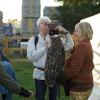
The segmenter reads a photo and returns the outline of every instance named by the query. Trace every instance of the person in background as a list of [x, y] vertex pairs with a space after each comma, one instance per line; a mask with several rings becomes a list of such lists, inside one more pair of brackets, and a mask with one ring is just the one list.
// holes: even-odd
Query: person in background
[[[10, 62], [4, 61], [0, 62], [3, 64], [6, 71], [10, 76], [12, 79], [16, 81], [15, 69], [14, 71], [13, 67]], [[4, 86], [0, 85], [0, 92], [2, 95], [3, 100], [12, 100], [12, 92], [10, 91], [6, 88]]]
[[16, 79], [15, 72], [10, 62], [6, 56], [4, 54], [1, 48], [0, 50], [0, 92], [1, 96], [0, 94], [0, 100], [12, 100], [12, 94], [13, 92], [22, 96], [26, 97], [30, 97], [32, 94], [32, 92], [30, 92], [24, 88], [22, 87], [21, 86], [21, 85], [16, 82]]
[[93, 60], [93, 51], [90, 41], [91, 40], [93, 35], [93, 31], [90, 24], [86, 22], [82, 22], [78, 23], [75, 27], [75, 31], [74, 34], [76, 34], [77, 35], [79, 40], [77, 44], [74, 48], [72, 54], [69, 59], [65, 60], [65, 66], [64, 68], [66, 80], [70, 80], [70, 92], [71, 100], [87, 100], [92, 90], [93, 86], [93, 80], [92, 71], [94, 67]]
[[[34, 36], [30, 38], [30, 40], [28, 42], [27, 52], [27, 56], [29, 60], [30, 61], [34, 64], [34, 68], [33, 77], [35, 79], [36, 95], [36, 100], [44, 100], [45, 98], [45, 94], [47, 87], [46, 82], [45, 84], [44, 70], [46, 66], [45, 65], [46, 57], [46, 53], [49, 46], [50, 48], [50, 42], [49, 27], [48, 25], [52, 22], [51, 21], [48, 17], [43, 17], [39, 18], [37, 22], [37, 26], [39, 31], [38, 38], [38, 42], [36, 46], [35, 46], [34, 42], [35, 38]], [[66, 38], [67, 39], [63, 40], [63, 43], [66, 51], [71, 50], [73, 49], [73, 45], [74, 45], [73, 41], [69, 33], [68, 35], [67, 33]], [[57, 86], [56, 84], [52, 87], [48, 87], [49, 91], [49, 100], [57, 100]], [[62, 26], [58, 26], [57, 28], [59, 32], [66, 32], [66, 31]], [[69, 42], [66, 42], [67, 41]]]
[[9, 62], [11, 61], [7, 58], [2, 49], [2, 47], [0, 47], [0, 60]]
[[[16, 81], [16, 79], [15, 70], [14, 70], [12, 65], [9, 60], [5, 55], [2, 50], [1, 48], [0, 53], [0, 61], [3, 65], [6, 71], [11, 77], [12, 79]], [[12, 95], [11, 91], [10, 91], [6, 88], [4, 86], [0, 85], [0, 93], [2, 96], [3, 100], [12, 100]]]
[[[3, 64], [1, 62], [0, 64], [0, 85], [4, 86], [6, 88], [13, 93], [14, 93], [27, 98], [31, 97], [33, 94], [31, 91], [29, 91], [23, 87], [17, 82], [12, 79], [8, 74], [5, 69]], [[2, 100], [2, 96], [0, 94], [0, 100]]]

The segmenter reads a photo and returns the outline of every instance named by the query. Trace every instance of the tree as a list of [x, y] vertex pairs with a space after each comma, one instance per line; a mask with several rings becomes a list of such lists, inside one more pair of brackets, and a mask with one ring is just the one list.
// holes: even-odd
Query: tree
[[76, 5], [81, 5], [85, 3], [94, 4], [100, 4], [100, 0], [54, 0], [58, 2], [63, 2], [63, 6], [68, 5], [66, 6], [71, 5], [69, 6]]
[[[91, 16], [100, 12], [100, 4], [98, 4], [94, 5], [93, 1], [95, 0], [58, 0], [56, 1], [63, 1], [63, 6], [58, 7], [59, 15], [56, 16], [57, 19], [62, 23], [63, 23], [63, 25], [64, 27], [72, 32], [73, 32], [73, 31], [75, 24], [79, 22], [80, 20], [85, 18]], [[97, 0], [96, 0], [94, 1], [97, 2]], [[98, 0], [99, 2], [100, 0]]]

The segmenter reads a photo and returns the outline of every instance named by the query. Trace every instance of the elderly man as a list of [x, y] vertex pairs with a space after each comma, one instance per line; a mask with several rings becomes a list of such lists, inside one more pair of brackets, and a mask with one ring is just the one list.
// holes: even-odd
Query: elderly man
[[[35, 78], [36, 94], [36, 100], [44, 100], [45, 94], [47, 87], [46, 82], [45, 84], [44, 69], [46, 67], [45, 65], [47, 50], [50, 46], [51, 41], [50, 39], [50, 35], [48, 34], [49, 32], [49, 26], [48, 26], [51, 22], [51, 20], [47, 17], [42, 17], [40, 18], [39, 18], [37, 22], [37, 26], [39, 31], [38, 38], [38, 42], [36, 46], [35, 46], [34, 42], [35, 38], [34, 36], [30, 38], [29, 42], [28, 43], [27, 52], [27, 56], [30, 61], [33, 62], [34, 66], [35, 66], [33, 76], [34, 80]], [[70, 34], [67, 34], [66, 37], [67, 37], [63, 42], [66, 52], [68, 50], [71, 50], [72, 49], [74, 44], [72, 38], [71, 40]], [[57, 100], [57, 86], [56, 84], [52, 87], [48, 87], [49, 91], [49, 100]], [[59, 26], [58, 27], [58, 31], [62, 32], [66, 32], [66, 31], [63, 27]], [[66, 41], [67, 39], [67, 43]]]

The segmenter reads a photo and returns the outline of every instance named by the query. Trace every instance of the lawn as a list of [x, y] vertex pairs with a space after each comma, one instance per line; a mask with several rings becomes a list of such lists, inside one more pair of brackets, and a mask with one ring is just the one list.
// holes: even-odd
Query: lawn
[[[15, 59], [11, 60], [12, 65], [13, 65], [16, 72], [17, 81], [23, 86], [28, 89], [32, 91], [35, 91], [34, 80], [32, 79], [33, 67], [31, 63], [27, 61], [29, 60], [25, 59], [24, 60], [22, 59], [13, 60]], [[68, 100], [67, 96], [66, 98], [65, 95], [62, 88], [61, 87], [60, 96], [58, 99], [59, 100]], [[18, 95], [15, 95], [14, 93], [13, 100], [28, 100], [25, 98]], [[35, 100], [35, 97], [31, 97], [33, 98], [27, 99], [29, 100]], [[44, 100], [49, 100], [47, 98], [47, 94], [49, 93], [46, 93], [46, 98], [45, 96], [46, 99]]]

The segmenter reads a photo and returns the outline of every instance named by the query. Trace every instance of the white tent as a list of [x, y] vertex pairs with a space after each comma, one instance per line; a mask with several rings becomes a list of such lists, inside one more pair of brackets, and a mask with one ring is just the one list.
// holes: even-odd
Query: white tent
[[100, 44], [100, 13], [95, 15], [81, 20], [81, 22], [86, 21], [84, 22], [89, 22], [91, 25], [93, 29], [93, 40], [91, 41], [93, 48], [97, 48]]

